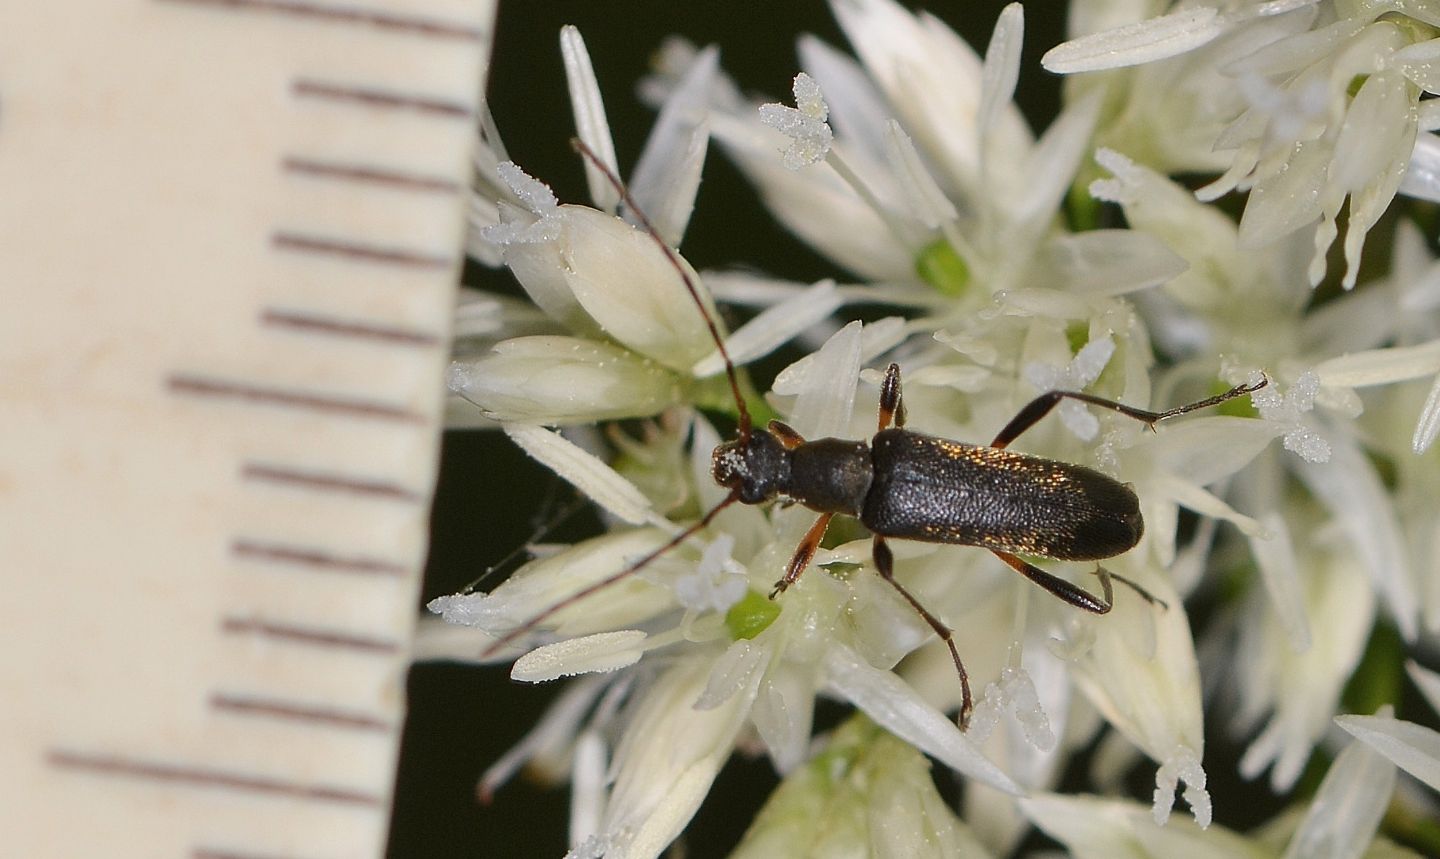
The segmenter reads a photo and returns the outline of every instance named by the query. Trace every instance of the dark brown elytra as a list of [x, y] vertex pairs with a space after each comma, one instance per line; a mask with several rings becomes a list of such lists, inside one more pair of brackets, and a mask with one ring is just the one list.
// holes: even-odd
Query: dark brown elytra
[[873, 534], [872, 555], [878, 573], [912, 606], [948, 648], [962, 686], [961, 727], [967, 726], [974, 705], [967, 674], [949, 628], [895, 579], [889, 538], [981, 547], [1054, 596], [1075, 607], [1100, 615], [1113, 607], [1112, 578], [1125, 583], [1150, 602], [1165, 606], [1136, 584], [1097, 565], [1095, 569], [1103, 595], [1098, 597], [1021, 559], [1020, 554], [1062, 561], [1097, 561], [1127, 552], [1139, 542], [1144, 530], [1138, 499], [1129, 486], [1090, 468], [1009, 451], [1005, 448], [1066, 398], [1118, 412], [1149, 425], [1256, 391], [1269, 381], [1238, 385], [1219, 395], [1157, 413], [1079, 392], [1051, 390], [1028, 403], [985, 447], [929, 436], [906, 429], [899, 365], [890, 363], [881, 388], [877, 432], [868, 442], [830, 438], [808, 440], [779, 420], [757, 430], [740, 393], [736, 369], [689, 273], [613, 172], [580, 140], [572, 144], [615, 187], [628, 210], [678, 272], [720, 351], [739, 417], [736, 437], [713, 451], [712, 476], [730, 494], [696, 522], [642, 558], [543, 611], [490, 645], [489, 656], [560, 610], [633, 574], [705, 527], [731, 503], [793, 502], [820, 514], [802, 540], [769, 597], [776, 598], [799, 578], [818, 550], [831, 518], [839, 514], [855, 517]]

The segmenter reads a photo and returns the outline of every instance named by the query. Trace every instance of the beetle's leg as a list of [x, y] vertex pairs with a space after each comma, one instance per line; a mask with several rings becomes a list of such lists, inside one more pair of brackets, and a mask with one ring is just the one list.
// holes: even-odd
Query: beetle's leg
[[1127, 577], [1106, 570], [1102, 567], [1097, 566], [1092, 572], [1099, 577], [1103, 576], [1111, 578], [1124, 584], [1149, 603], [1157, 606], [1163, 610], [1168, 610], [1168, 603], [1152, 594], [1146, 589]]
[[898, 363], [891, 363], [887, 369], [881, 388], [878, 419], [878, 432], [886, 429], [893, 423], [897, 427], [905, 426], [906, 416], [903, 402], [900, 369]]
[[792, 450], [805, 443], [805, 439], [795, 430], [787, 424], [778, 420], [771, 420], [767, 426], [772, 435], [776, 437], [787, 450]]
[[873, 541], [873, 558], [879, 573], [884, 580], [891, 584], [927, 623], [948, 648], [960, 680], [962, 691], [962, 703], [959, 716], [959, 725], [962, 731], [967, 729], [973, 709], [973, 701], [967, 673], [954, 642], [952, 630], [931, 613], [906, 589], [893, 576], [893, 555], [882, 537], [876, 535]]
[[1013, 554], [996, 550], [990, 551], [1015, 570], [1053, 595], [1071, 605], [1096, 614], [1106, 614], [1113, 608], [1113, 591], [1109, 572], [1098, 566], [1095, 573], [1099, 577], [1103, 593], [1103, 600], [1069, 582], [1040, 569]]
[[1254, 392], [1268, 384], [1268, 378], [1262, 378], [1259, 383], [1238, 385], [1221, 394], [1164, 411], [1156, 412], [1136, 408], [1114, 401], [1079, 392], [1065, 391], [1052, 391], [1041, 395], [1030, 402], [1004, 427], [991, 443], [991, 447], [1004, 448], [1045, 416], [1063, 399], [1071, 399], [1111, 410], [1138, 420], [1153, 428], [1154, 423], [1196, 410], [1213, 406], [1242, 395]]
[[1168, 610], [1168, 603], [1156, 597], [1130, 579], [1097, 566], [1092, 572], [1100, 581], [1104, 597], [1100, 599], [1065, 580], [1048, 573], [1010, 553], [991, 550], [994, 554], [1011, 567], [1066, 603], [1096, 614], [1106, 614], [1113, 608], [1113, 596], [1112, 579], [1123, 583], [1148, 602]]
[[777, 582], [769, 596], [772, 600], [782, 593], [796, 581], [810, 563], [819, 547], [833, 514], [826, 513], [819, 516], [802, 539], [787, 566], [784, 576]]

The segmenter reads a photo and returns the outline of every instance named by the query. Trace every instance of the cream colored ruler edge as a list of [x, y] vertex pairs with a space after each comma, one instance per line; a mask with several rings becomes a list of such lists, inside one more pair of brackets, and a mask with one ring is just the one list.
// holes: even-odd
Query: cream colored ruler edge
[[493, 24], [494, 0], [245, 0], [98, 0], [94, 2], [9, 4], [0, 27], [0, 571], [0, 855], [22, 857], [186, 857], [190, 859], [313, 859], [380, 855], [385, 843], [412, 625], [437, 458], [442, 374], [461, 253], [468, 154]]

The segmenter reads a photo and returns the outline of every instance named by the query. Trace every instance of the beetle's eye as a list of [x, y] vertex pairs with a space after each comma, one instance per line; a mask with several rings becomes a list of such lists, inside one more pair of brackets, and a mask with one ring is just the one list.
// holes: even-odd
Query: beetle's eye
[[733, 442], [718, 446], [714, 451], [712, 461], [712, 475], [718, 484], [729, 487], [741, 482], [744, 470], [741, 454]]

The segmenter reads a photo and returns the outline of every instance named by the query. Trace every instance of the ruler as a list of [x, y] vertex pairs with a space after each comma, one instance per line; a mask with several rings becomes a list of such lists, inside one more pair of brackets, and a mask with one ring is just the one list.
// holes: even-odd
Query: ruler
[[95, 0], [88, 3], [9, 3], [0, 24], [0, 606], [0, 855], [20, 857], [187, 857], [191, 859], [310, 859], [380, 855], [384, 847], [429, 502], [434, 482], [451, 311], [461, 255], [468, 157], [491, 36], [491, 0]]

